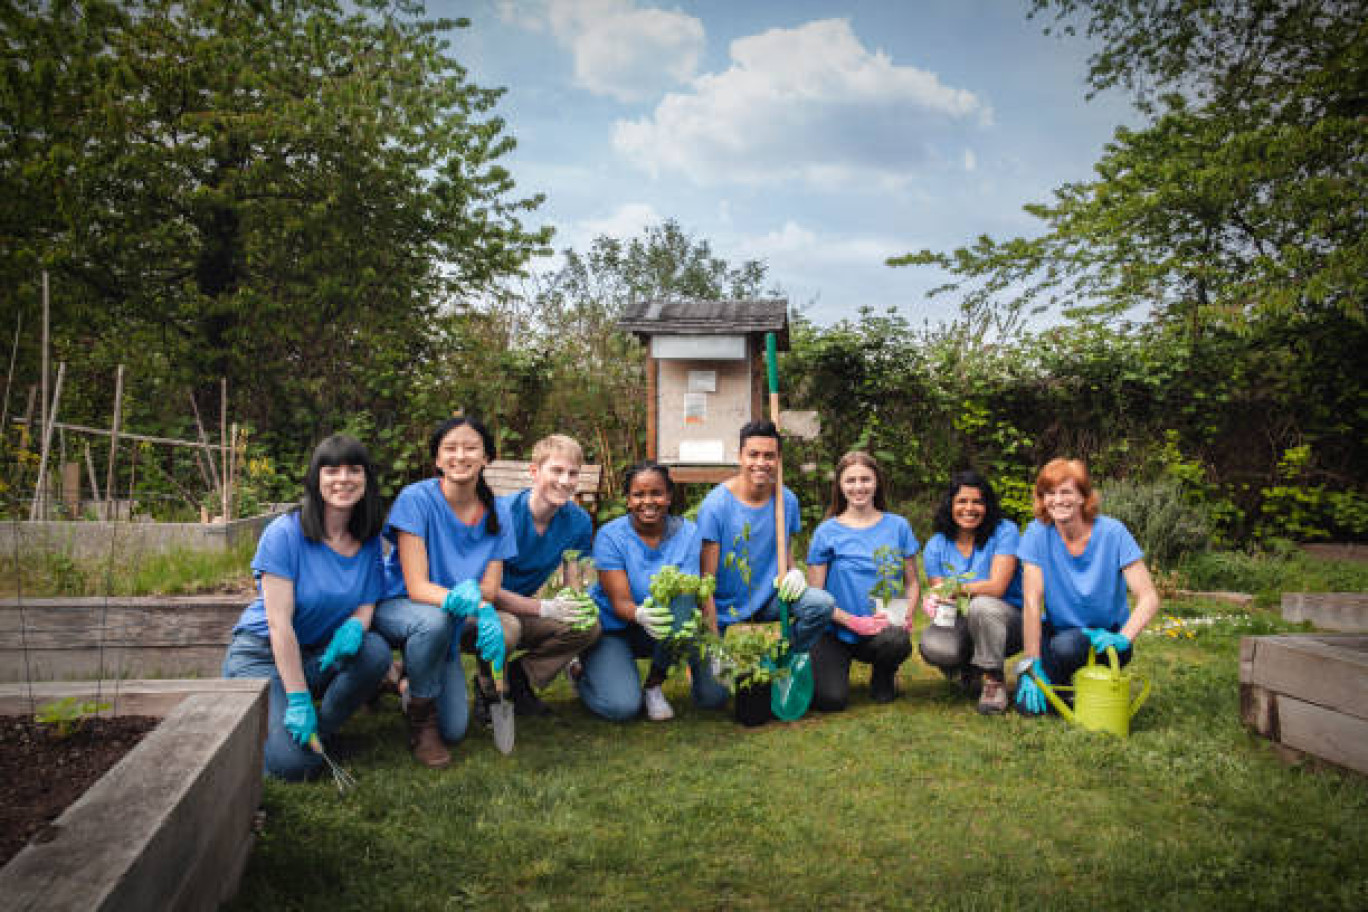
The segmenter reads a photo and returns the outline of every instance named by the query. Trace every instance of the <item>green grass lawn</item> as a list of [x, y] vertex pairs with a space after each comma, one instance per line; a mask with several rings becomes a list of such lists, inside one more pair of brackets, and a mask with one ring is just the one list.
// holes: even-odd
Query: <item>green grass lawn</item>
[[1196, 629], [1195, 639], [1146, 634], [1133, 667], [1156, 684], [1127, 741], [1081, 732], [1059, 719], [984, 718], [915, 656], [904, 668], [897, 702], [875, 706], [862, 686], [848, 712], [744, 730], [725, 715], [692, 709], [682, 679], [666, 685], [678, 715], [671, 723], [612, 725], [589, 717], [560, 682], [549, 691], [556, 718], [520, 721], [516, 752], [503, 758], [485, 731], [472, 731], [445, 772], [420, 769], [407, 757], [402, 720], [393, 701], [348, 725], [355, 749], [343, 762], [361, 782], [357, 792], [340, 799], [328, 781], [299, 786], [267, 783], [265, 820], [234, 910], [651, 909], [1365, 909], [1368, 903], [1368, 780], [1351, 774], [1286, 767], [1238, 722], [1238, 645], [1241, 634], [1285, 631], [1286, 625], [1263, 615]]

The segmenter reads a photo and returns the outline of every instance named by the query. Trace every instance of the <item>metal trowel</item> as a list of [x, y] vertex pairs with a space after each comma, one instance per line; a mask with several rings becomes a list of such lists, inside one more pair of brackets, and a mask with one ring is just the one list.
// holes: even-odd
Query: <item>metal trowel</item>
[[513, 751], [515, 740], [515, 708], [513, 703], [508, 697], [507, 686], [502, 668], [491, 668], [497, 699], [490, 706], [490, 715], [495, 746], [502, 754], [507, 755]]

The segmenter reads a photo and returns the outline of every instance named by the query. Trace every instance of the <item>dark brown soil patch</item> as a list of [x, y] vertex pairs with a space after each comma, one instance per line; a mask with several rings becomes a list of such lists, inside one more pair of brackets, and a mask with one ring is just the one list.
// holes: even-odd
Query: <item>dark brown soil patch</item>
[[45, 829], [161, 721], [157, 717], [139, 716], [87, 719], [64, 739], [25, 716], [0, 716], [0, 867], [36, 837], [40, 841]]

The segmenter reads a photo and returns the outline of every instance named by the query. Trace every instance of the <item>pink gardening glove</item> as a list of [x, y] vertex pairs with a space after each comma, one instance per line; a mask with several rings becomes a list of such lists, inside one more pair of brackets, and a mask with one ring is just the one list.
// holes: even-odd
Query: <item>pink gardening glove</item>
[[890, 624], [887, 615], [879, 613], [872, 616], [863, 616], [851, 615], [846, 618], [845, 627], [859, 636], [873, 636], [884, 630]]
[[928, 618], [934, 618], [937, 613], [937, 609], [939, 601], [938, 597], [932, 594], [927, 594], [922, 601], [922, 609]]

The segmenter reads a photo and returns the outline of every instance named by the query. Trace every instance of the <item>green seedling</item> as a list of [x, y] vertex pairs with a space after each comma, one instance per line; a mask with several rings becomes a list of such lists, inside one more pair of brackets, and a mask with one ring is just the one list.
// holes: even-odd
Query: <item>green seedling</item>
[[726, 676], [732, 679], [739, 687], [768, 684], [789, 674], [789, 665], [782, 663], [784, 644], [772, 629], [756, 627], [744, 629], [738, 628], [731, 631], [725, 641], [719, 643], [717, 653]]
[[111, 709], [111, 704], [104, 702], [87, 701], [81, 702], [72, 696], [43, 705], [35, 714], [35, 721], [54, 732], [58, 738], [65, 739], [75, 732], [85, 720], [101, 712]]
[[945, 576], [938, 585], [931, 587], [931, 592], [940, 599], [952, 599], [956, 602], [957, 610], [962, 613], [967, 612], [969, 596], [963, 587], [974, 579], [973, 573], [969, 570], [956, 574], [953, 565], [947, 562], [943, 566]]
[[[751, 532], [750, 524], [746, 523], [739, 534], [733, 538], [732, 546], [723, 561], [723, 567], [735, 568], [746, 590], [747, 598], [742, 600], [743, 603], [749, 600], [749, 595], [752, 590], [752, 571], [749, 553], [749, 543]], [[727, 607], [731, 617], [736, 618], [735, 605]]]
[[869, 594], [885, 605], [892, 599], [902, 595], [904, 591], [904, 560], [901, 550], [892, 546], [884, 545], [875, 550], [872, 556], [876, 566], [877, 580]]

